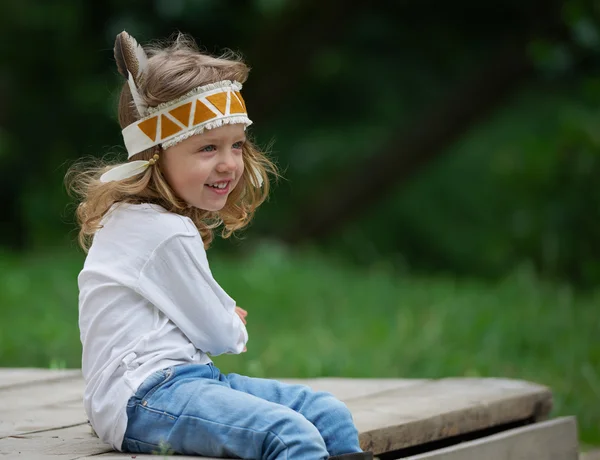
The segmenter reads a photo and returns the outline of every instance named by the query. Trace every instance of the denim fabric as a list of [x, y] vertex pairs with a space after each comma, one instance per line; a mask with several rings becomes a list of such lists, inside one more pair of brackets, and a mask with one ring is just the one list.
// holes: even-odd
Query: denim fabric
[[223, 374], [212, 364], [192, 364], [177, 365], [154, 373], [145, 380], [128, 402], [127, 409], [128, 422], [122, 448], [124, 452], [145, 453], [156, 453], [165, 445], [175, 453], [216, 457], [228, 457], [250, 459], [324, 459], [330, 456], [360, 451], [358, 435], [348, 408], [330, 393], [313, 391], [308, 386], [285, 384], [275, 380], [252, 378], [236, 374]]

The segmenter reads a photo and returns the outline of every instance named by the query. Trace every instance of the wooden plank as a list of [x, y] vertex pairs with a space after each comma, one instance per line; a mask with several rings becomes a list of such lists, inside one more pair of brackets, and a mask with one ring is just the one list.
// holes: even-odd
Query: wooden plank
[[112, 451], [111, 447], [105, 444], [97, 438], [91, 437], [88, 424], [72, 427], [14, 437], [0, 439], [0, 457], [33, 460], [43, 459], [62, 460], [69, 460], [81, 457], [96, 455]]
[[62, 426], [66, 426], [88, 422], [83, 406], [83, 382], [80, 371], [59, 372], [48, 370], [40, 370], [29, 374], [33, 379], [28, 380], [15, 378], [12, 385], [7, 385], [0, 390], [0, 438], [8, 436], [19, 435], [35, 431], [46, 430]]
[[[129, 460], [133, 458], [162, 458], [157, 456], [116, 452], [108, 445], [91, 435], [88, 424], [57, 429], [49, 431], [0, 439], [0, 457], [4, 459], [37, 460], [80, 460], [85, 459], [92, 460], [98, 458], [116, 460]], [[183, 456], [178, 455], [176, 459], [198, 459], [198, 456]], [[213, 458], [201, 457], [210, 460], [219, 460]]]
[[[294, 379], [280, 379], [287, 382], [305, 384], [316, 390], [329, 391], [347, 404], [353, 415], [360, 434], [361, 446], [376, 453], [387, 452], [511, 422], [532, 418], [540, 419], [547, 415], [551, 407], [551, 392], [545, 387], [527, 382], [498, 379], [446, 379], [440, 380], [358, 379], [323, 378], [302, 380]], [[87, 420], [82, 406], [83, 382], [81, 376], [74, 375], [63, 380], [44, 380], [32, 383], [25, 388], [14, 386], [5, 387], [0, 393], [0, 436], [20, 434], [75, 424]], [[85, 425], [87, 434], [91, 437], [89, 427]]]
[[[563, 460], [577, 460], [577, 431], [574, 417], [564, 417], [511, 430], [481, 439], [468, 442], [416, 456], [406, 457], [406, 460], [516, 460], [520, 459]], [[51, 459], [61, 460], [66, 459], [91, 460], [97, 458], [116, 460], [128, 460], [132, 458], [132, 454], [112, 452], [110, 447], [90, 436], [85, 425], [55, 430], [50, 432], [34, 434], [22, 437], [0, 440], [0, 456], [7, 458], [34, 459]], [[198, 458], [189, 456], [177, 456], [177, 458], [187, 459]], [[137, 458], [152, 457], [136, 454]]]
[[0, 414], [0, 439], [9, 436], [21, 435], [36, 431], [48, 430], [56, 428], [56, 427], [87, 423], [87, 417], [81, 404], [73, 405], [67, 404], [63, 407], [47, 406], [38, 408], [34, 410], [22, 411], [18, 410], [14, 411], [4, 412]]
[[[64, 374], [62, 379], [43, 378], [43, 374], [49, 377], [57, 376], [53, 371], [41, 370], [35, 376], [37, 380], [30, 382], [25, 387], [18, 385], [0, 391], [0, 437], [15, 435], [79, 423], [83, 423], [87, 421], [82, 402], [84, 383], [80, 372]], [[405, 387], [418, 384], [419, 380], [373, 379], [360, 379], [352, 380], [337, 378], [324, 378], [322, 379], [281, 379], [287, 382], [305, 384], [316, 390], [333, 392], [339, 399], [346, 400], [359, 397], [390, 389]]]
[[519, 460], [535, 459], [546, 460], [578, 460], [578, 442], [576, 422], [574, 417], [563, 417], [514, 429], [484, 438], [460, 444], [424, 454], [404, 458], [408, 460]]
[[56, 370], [32, 368], [0, 368], [0, 391], [7, 387], [11, 387], [39, 383], [50, 380], [58, 380], [75, 378], [82, 375], [80, 370]]
[[293, 384], [303, 384], [309, 386], [315, 391], [326, 391], [331, 393], [338, 399], [344, 402], [389, 390], [405, 388], [422, 384], [429, 380], [421, 379], [380, 379], [358, 378], [351, 379], [345, 378], [326, 378], [304, 379], [289, 379], [281, 378], [280, 381]]
[[0, 393], [0, 419], [4, 418], [2, 413], [19, 410], [26, 411], [36, 409], [41, 406], [47, 406], [52, 405], [58, 407], [62, 404], [73, 401], [82, 400], [84, 387], [81, 379], [77, 377], [42, 381], [30, 385], [5, 387]]
[[595, 449], [592, 451], [588, 451], [580, 453], [579, 460], [600, 460], [600, 449]]
[[[40, 369], [41, 373], [37, 374], [39, 381], [30, 381], [26, 389], [18, 385], [5, 388], [0, 393], [0, 411], [12, 410], [17, 407], [24, 408], [41, 404], [55, 404], [66, 399], [72, 400], [83, 397], [84, 382], [79, 372], [65, 374], [58, 378], [50, 371]], [[295, 384], [304, 384], [317, 391], [329, 391], [339, 399], [345, 401], [392, 389], [404, 388], [420, 384], [426, 381], [417, 379], [369, 379], [318, 378], [314, 379], [278, 379], [284, 382]], [[48, 378], [43, 379], [44, 372], [48, 374]]]
[[522, 381], [486, 378], [482, 379], [469, 379], [458, 378], [431, 381], [418, 385], [384, 392], [349, 401], [348, 406], [353, 415], [360, 434], [361, 447], [365, 450], [371, 450], [377, 453], [388, 452], [441, 439], [529, 418], [542, 419], [549, 413], [552, 405], [552, 398], [550, 390], [544, 386]]

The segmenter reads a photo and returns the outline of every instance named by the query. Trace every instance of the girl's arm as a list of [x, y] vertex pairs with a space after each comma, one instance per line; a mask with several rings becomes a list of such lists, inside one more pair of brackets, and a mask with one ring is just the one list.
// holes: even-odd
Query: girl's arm
[[199, 350], [214, 355], [226, 353], [240, 353], [244, 350], [248, 337], [245, 326], [235, 310], [235, 303], [220, 287], [211, 275], [202, 241], [198, 236], [177, 235], [168, 239], [157, 248], [142, 270], [140, 275], [138, 287], [139, 293], [149, 300], [154, 306], [160, 310], [178, 327]]

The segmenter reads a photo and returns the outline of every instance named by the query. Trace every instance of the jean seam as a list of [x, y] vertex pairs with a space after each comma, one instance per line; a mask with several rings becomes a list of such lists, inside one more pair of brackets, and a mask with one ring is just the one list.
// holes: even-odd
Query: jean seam
[[234, 425], [230, 425], [216, 421], [208, 420], [198, 416], [184, 414], [184, 415], [179, 416], [180, 418], [184, 417], [189, 418], [200, 420], [207, 423], [213, 423], [213, 424], [225, 427], [238, 429], [255, 433], [263, 433], [272, 434], [275, 438], [279, 440], [281, 444], [285, 447], [286, 451], [285, 456], [286, 454], [286, 460], [288, 459], [288, 454], [289, 446], [283, 441], [279, 435], [271, 430], [262, 431], [258, 430], [254, 430], [250, 428], [246, 427], [242, 427]]
[[139, 398], [140, 402], [148, 399], [162, 386], [170, 380], [174, 373], [172, 367], [170, 367], [163, 370], [164, 374], [165, 372], [165, 377], [160, 381], [149, 389], [142, 398]]
[[124, 440], [136, 442], [146, 444], [151, 446], [160, 448], [160, 444], [156, 444], [145, 441], [139, 440], [141, 439], [137, 439], [134, 437], [128, 436], [124, 438]]
[[[250, 428], [233, 425], [229, 425], [224, 423], [210, 420], [197, 416], [192, 415], [184, 414], [178, 416], [165, 411], [158, 410], [148, 406], [139, 405], [139, 407], [155, 414], [167, 416], [173, 420], [177, 421], [182, 418], [187, 418], [196, 419], [206, 423], [210, 423], [221, 426], [225, 427], [238, 429], [255, 433], [264, 433], [273, 435], [286, 449], [286, 460], [288, 459], [288, 453], [289, 447], [283, 440], [279, 435], [271, 430], [262, 431], [258, 430], [254, 430]], [[138, 440], [130, 436], [128, 438], [141, 442], [145, 442], [147, 444], [153, 444], [144, 441]]]
[[174, 420], [177, 420], [182, 415], [175, 415], [163, 410], [159, 410], [147, 405], [138, 404], [139, 408], [143, 409], [156, 414], [164, 415]]

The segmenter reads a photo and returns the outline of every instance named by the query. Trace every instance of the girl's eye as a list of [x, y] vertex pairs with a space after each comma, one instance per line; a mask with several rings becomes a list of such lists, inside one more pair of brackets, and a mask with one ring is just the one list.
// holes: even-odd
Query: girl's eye
[[244, 143], [244, 141], [239, 141], [235, 143], [234, 142], [233, 147], [235, 149], [241, 149], [243, 147]]
[[209, 145], [200, 149], [201, 152], [212, 152], [216, 150], [216, 146], [214, 145]]

